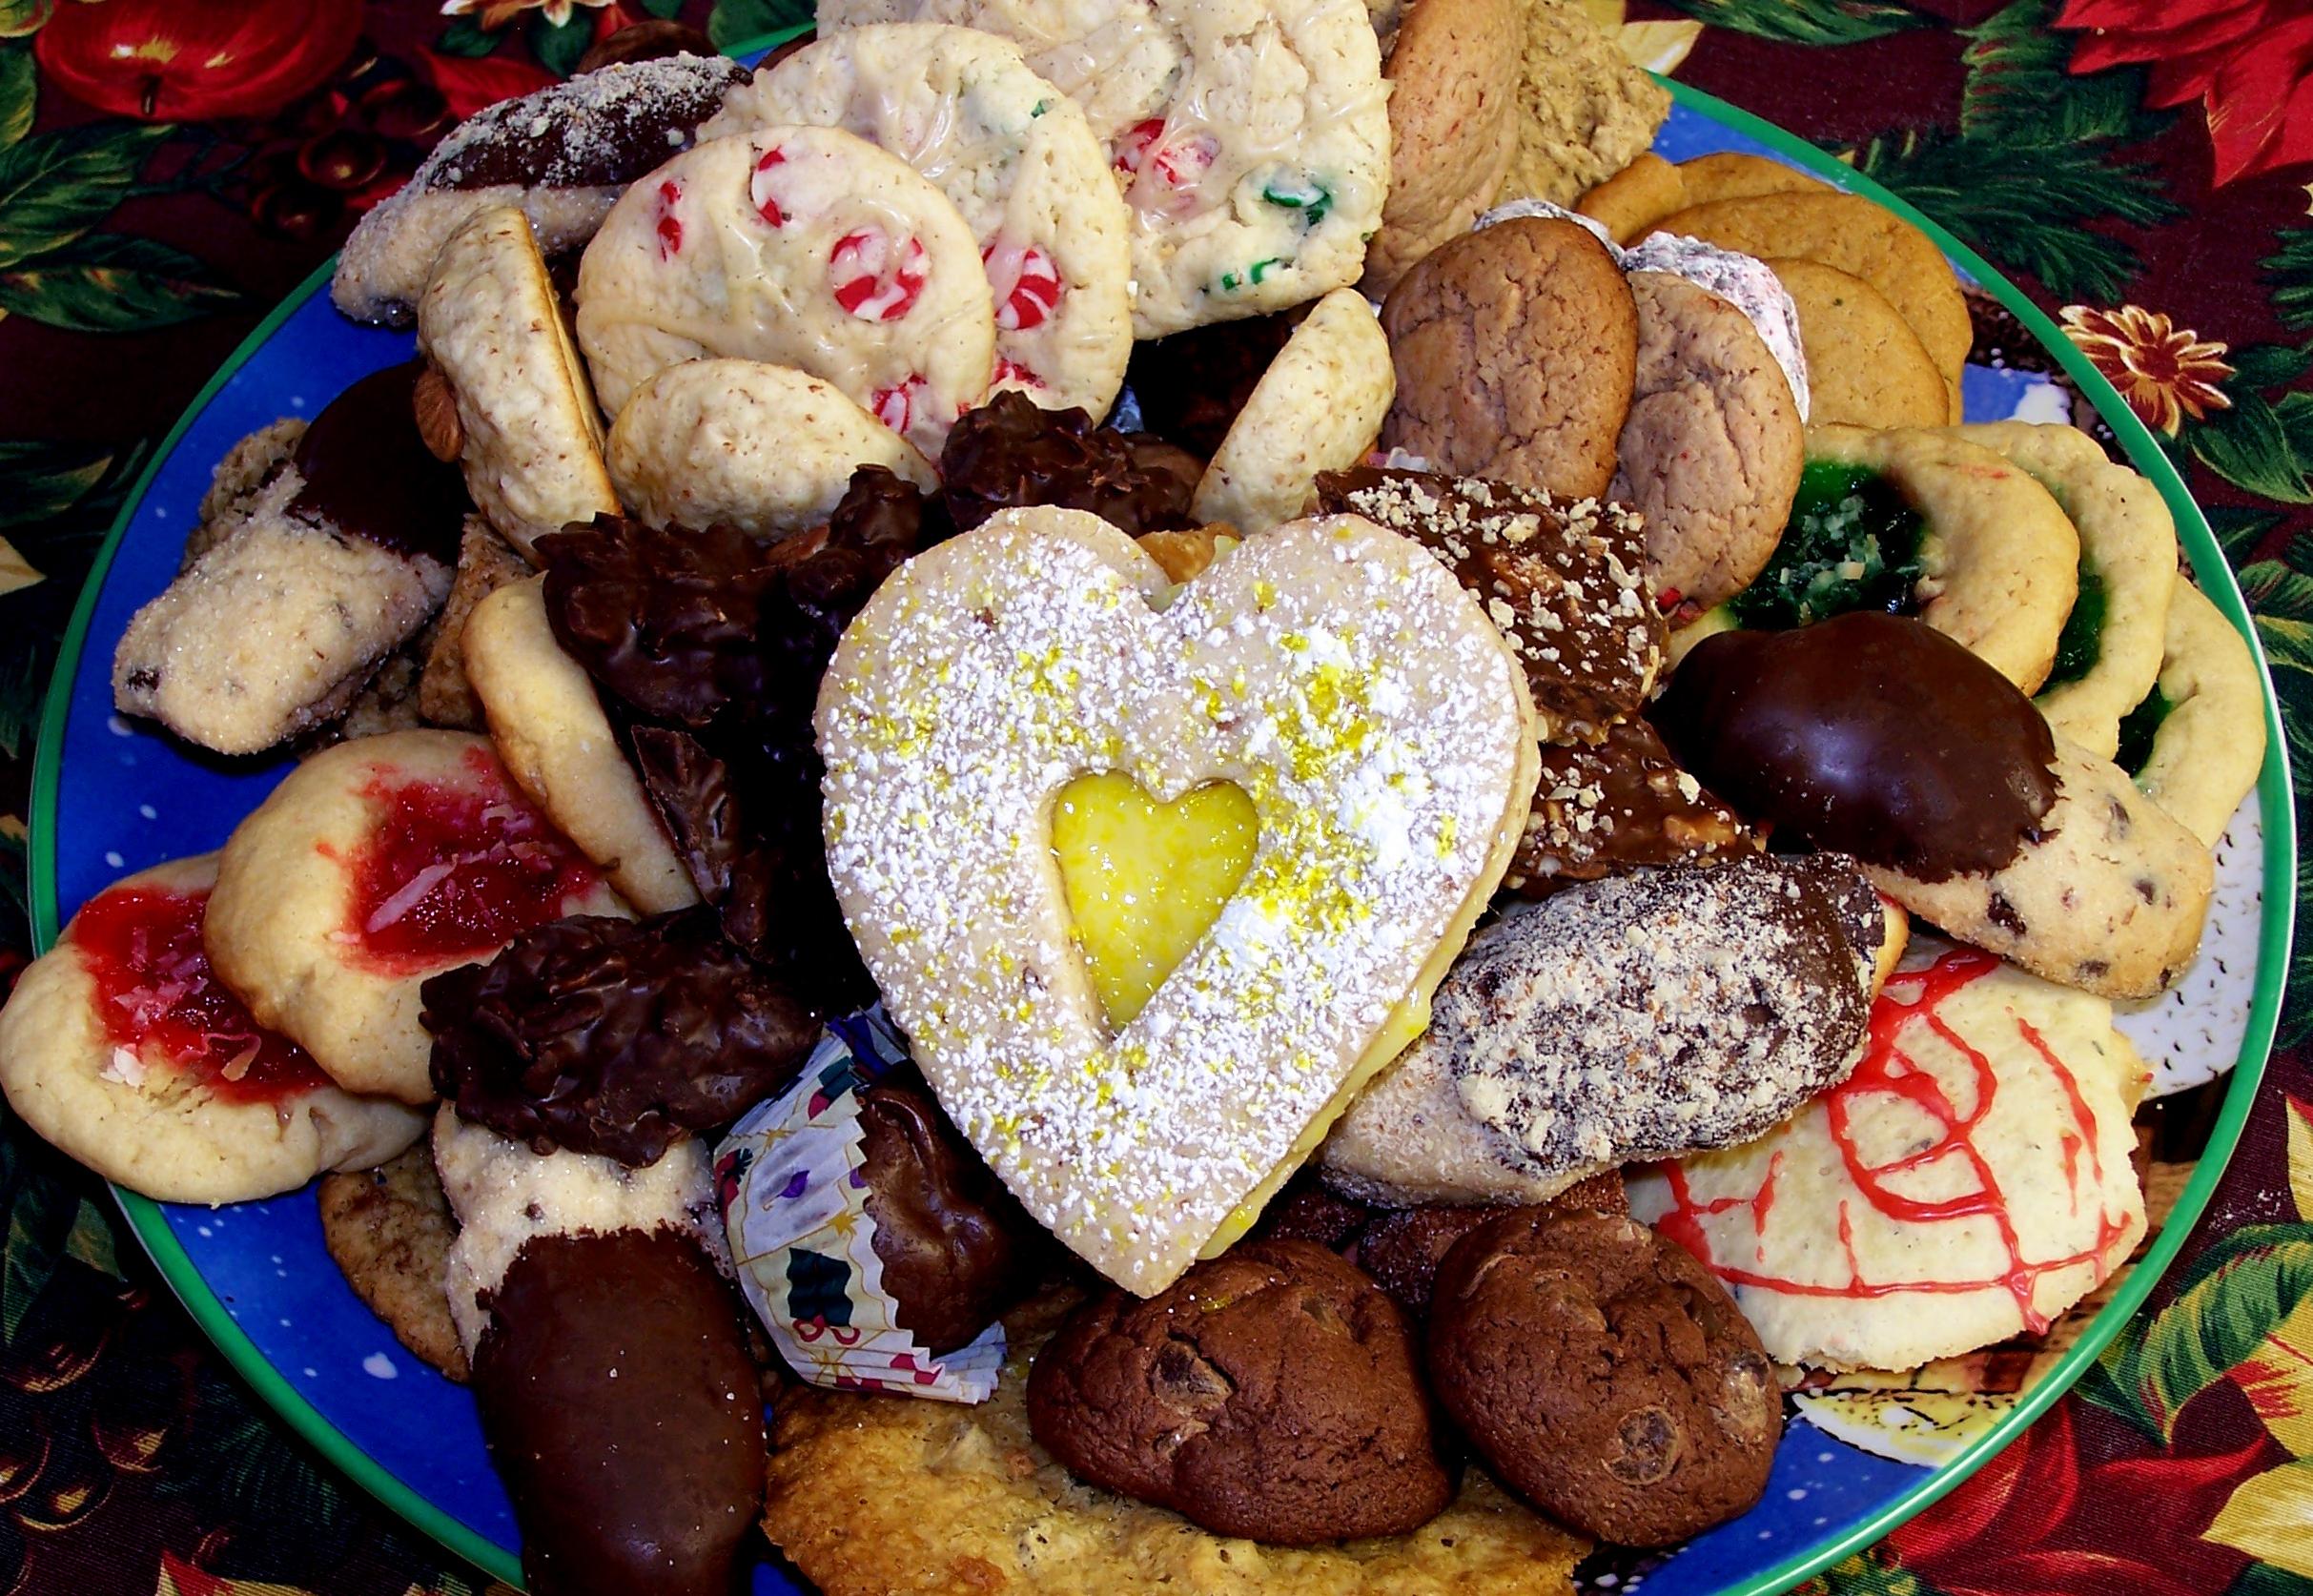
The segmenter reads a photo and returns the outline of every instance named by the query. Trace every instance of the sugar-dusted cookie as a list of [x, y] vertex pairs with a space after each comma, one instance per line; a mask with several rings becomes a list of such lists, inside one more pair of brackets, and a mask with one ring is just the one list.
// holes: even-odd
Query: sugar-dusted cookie
[[602, 420], [526, 217], [516, 208], [501, 206], [479, 211], [443, 243], [417, 307], [419, 345], [430, 365], [442, 374], [456, 400], [460, 457], [474, 501], [506, 540], [528, 554], [533, 540], [568, 522], [619, 512], [617, 497], [601, 457]]
[[1624, 54], [1614, 38], [1575, 0], [1534, 0], [1525, 7], [1516, 151], [1501, 193], [1504, 198], [1533, 197], [1569, 205], [1588, 186], [1618, 171], [1648, 148], [1670, 110], [1669, 92]]
[[614, 64], [488, 107], [464, 120], [436, 146], [405, 185], [364, 215], [339, 255], [331, 293], [339, 311], [356, 320], [406, 326], [441, 244], [479, 210], [502, 204], [522, 210], [549, 255], [574, 251], [590, 237], [624, 188], [690, 142], [694, 127], [714, 113], [727, 90], [746, 80], [746, 68], [725, 57], [682, 54], [646, 61]]
[[1769, 262], [1796, 306], [1808, 365], [1812, 422], [1887, 428], [1939, 425], [1949, 413], [1949, 396], [1942, 375], [1910, 325], [1877, 289], [1860, 277], [1815, 260], [1786, 256]]
[[1382, 317], [1397, 370], [1397, 392], [1382, 442], [1421, 457], [1435, 469], [1456, 475], [1492, 478], [1566, 500], [1605, 497], [1614, 475], [1617, 440], [1630, 407], [1637, 358], [1638, 317], [1631, 291], [1607, 246], [1572, 222], [1522, 216], [1449, 241], [1404, 275], [1386, 300]]
[[215, 1204], [264, 1197], [300, 1186], [322, 1170], [365, 1168], [398, 1154], [420, 1134], [422, 1118], [401, 1104], [354, 1095], [336, 1086], [296, 1043], [264, 1029], [215, 977], [202, 945], [202, 922], [216, 876], [216, 856], [205, 855], [154, 867], [108, 887], [79, 910], [50, 951], [23, 971], [0, 1017], [0, 1084], [10, 1108], [36, 1133], [105, 1177], [158, 1200]]
[[459, 1228], [448, 1208], [428, 1147], [420, 1143], [373, 1170], [327, 1175], [317, 1185], [324, 1246], [355, 1293], [416, 1357], [461, 1384], [468, 1378], [467, 1355], [451, 1319], [443, 1287], [447, 1257]]
[[476, 605], [464, 630], [464, 669], [485, 715], [493, 743], [509, 775], [553, 825], [601, 869], [624, 898], [646, 914], [683, 908], [699, 901], [695, 890], [602, 707], [591, 679], [556, 641], [546, 615], [542, 575], [497, 590]]
[[1365, 299], [1354, 289], [1339, 289], [1319, 301], [1266, 370], [1198, 481], [1191, 511], [1200, 522], [1226, 522], [1251, 534], [1303, 514], [1311, 501], [1318, 474], [1357, 465], [1373, 444], [1396, 389], [1388, 341]]
[[2024, 1333], [2037, 1334], [2122, 1263], [2145, 1231], [2130, 1117], [2149, 1077], [2102, 1000], [2052, 986], [1978, 951], [1922, 941], [1875, 1004], [1867, 1056], [1848, 1079], [1755, 1143], [1633, 1174], [1628, 1186], [1632, 1212], [1693, 1253], [1730, 1286], [1771, 1357], [1781, 1362], [1901, 1370]]
[[1497, 194], [1516, 148], [1521, 18], [1511, 0], [1419, 0], [1405, 11], [1384, 62], [1383, 76], [1389, 85], [1390, 182], [1380, 227], [1367, 246], [1361, 291], [1383, 296], [1411, 265], [1443, 242], [1463, 233]]
[[2149, 742], [2147, 749], [2123, 748], [2121, 761], [2135, 766], [2136, 784], [2157, 804], [2211, 847], [2221, 838], [2236, 808], [2256, 784], [2266, 747], [2264, 692], [2256, 662], [2240, 634], [2198, 587], [2180, 578], [2171, 595], [2160, 674], [2153, 692], [2123, 726], [2123, 739], [2139, 726]]
[[[1154, 611], [1172, 586], [1154, 560], [1115, 528], [1080, 511], [1010, 510], [909, 562], [884, 583], [843, 637], [818, 700], [829, 869], [861, 953], [946, 1109], [1037, 1220], [1120, 1285], [1152, 1294], [1240, 1234], [1357, 1083], [1397, 1051], [1505, 866], [1534, 784], [1533, 720], [1521, 671], [1475, 600], [1419, 545], [1353, 516], [1291, 522], [1247, 542]], [[1206, 933], [1134, 1019], [1112, 1033], [1075, 943], [1050, 847], [1050, 803], [1074, 775], [1120, 770], [1162, 802], [1217, 779], [1242, 788], [1259, 823], [1252, 863]]]
[[669, 365], [709, 355], [792, 365], [831, 383], [931, 457], [957, 416], [986, 393], [994, 360], [995, 312], [972, 231], [939, 189], [898, 158], [840, 129], [789, 127], [710, 140], [670, 161], [624, 195], [581, 260], [576, 331], [604, 406], [616, 414], [641, 384]]
[[150, 716], [185, 740], [227, 755], [256, 752], [337, 720], [390, 657], [419, 632], [449, 588], [466, 499], [456, 473], [427, 453], [414, 423], [411, 405], [418, 368], [405, 364], [375, 373], [349, 386], [306, 427], [275, 426], [241, 441], [221, 464], [178, 578], [133, 615], [116, 646], [112, 676], [115, 705], [126, 714]]
[[2120, 720], [2150, 692], [2161, 668], [2171, 594], [2177, 583], [2178, 545], [2172, 519], [2158, 491], [2137, 472], [2112, 462], [2089, 434], [2070, 425], [2008, 421], [1960, 427], [1955, 435], [2000, 454], [2046, 487], [2074, 523], [2079, 542], [2079, 591], [2059, 639], [2054, 666], [2036, 700], [2056, 732], [2100, 758], [2111, 759], [2119, 747]]
[[934, 487], [937, 476], [920, 451], [830, 384], [791, 367], [741, 359], [707, 358], [669, 366], [642, 385], [620, 412], [607, 436], [606, 460], [620, 496], [637, 518], [651, 525], [703, 528], [722, 522], [768, 540], [827, 522], [859, 465], [879, 465], [924, 490]]
[[1030, 69], [1013, 41], [970, 28], [923, 22], [870, 25], [826, 34], [735, 91], [703, 133], [708, 138], [783, 123], [842, 128], [899, 157], [933, 182], [956, 206], [977, 239], [996, 309], [996, 386], [1016, 386], [1045, 406], [1106, 414], [1122, 381], [1133, 340], [1130, 221], [1110, 169], [1108, 149], [1075, 103]]
[[521, 931], [574, 912], [624, 914], [626, 908], [588, 863], [513, 786], [484, 737], [422, 729], [342, 743], [302, 763], [235, 829], [221, 856], [203, 934], [219, 977], [263, 1023], [297, 1042], [342, 1087], [423, 1103], [434, 1095], [427, 1074], [428, 1040], [419, 1019], [419, 986], [427, 974], [489, 956]]
[[1690, 281], [1660, 271], [1636, 271], [1628, 277], [1639, 325], [1635, 389], [1619, 438], [1611, 498], [1634, 507], [1646, 521], [1649, 580], [1661, 603], [1686, 601], [1708, 608], [1747, 585], [1774, 552], [1798, 485], [1804, 461], [1804, 437], [1791, 385], [1748, 317], [1730, 302]]

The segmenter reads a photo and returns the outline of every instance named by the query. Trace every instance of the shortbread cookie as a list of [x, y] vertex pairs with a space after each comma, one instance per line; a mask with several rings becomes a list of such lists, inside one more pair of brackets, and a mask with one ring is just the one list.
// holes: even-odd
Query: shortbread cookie
[[601, 706], [591, 678], [556, 642], [545, 611], [543, 575], [498, 590], [476, 605], [463, 637], [465, 671], [485, 714], [496, 751], [515, 782], [556, 828], [600, 868], [622, 896], [646, 915], [690, 906], [699, 898]]
[[1649, 152], [1640, 155], [1616, 174], [1587, 190], [1576, 203], [1578, 210], [1606, 225], [1617, 243], [1628, 244], [1653, 225], [1682, 209], [1718, 200], [1789, 193], [1833, 192], [1828, 183], [1777, 160], [1732, 152], [1713, 153], [1673, 165]]
[[265, 494], [292, 465], [294, 455], [309, 426], [305, 418], [283, 418], [244, 437], [232, 446], [213, 469], [211, 482], [197, 508], [198, 523], [186, 539], [178, 574], [188, 571], [198, 558], [244, 525], [256, 511]]
[[616, 414], [640, 385], [669, 365], [710, 355], [792, 365], [831, 383], [932, 458], [956, 417], [987, 392], [994, 356], [994, 308], [971, 228], [942, 192], [898, 158], [840, 129], [792, 127], [710, 140], [673, 159], [624, 197], [583, 257], [577, 289], [577, 332], [604, 406]]
[[2236, 809], [2256, 785], [2266, 748], [2264, 692], [2257, 664], [2240, 634], [2198, 587], [2180, 578], [2171, 594], [2161, 671], [2151, 699], [2155, 708], [2149, 753], [2135, 773], [2137, 785], [2162, 808], [2211, 847], [2221, 837]]
[[1727, 300], [1690, 281], [1657, 271], [1636, 271], [1628, 278], [1640, 324], [1634, 394], [1619, 440], [1611, 498], [1635, 508], [1646, 522], [1650, 582], [1661, 603], [1684, 601], [1708, 608], [1746, 586], [1774, 553], [1805, 464], [1802, 424], [1790, 383], [1747, 317]]
[[440, 970], [487, 958], [522, 930], [573, 913], [627, 913], [592, 866], [516, 790], [484, 737], [422, 729], [340, 744], [299, 765], [235, 829], [221, 856], [203, 937], [219, 976], [260, 1021], [300, 1044], [339, 1085], [422, 1104], [434, 1095], [426, 1068], [430, 1043], [419, 1020], [419, 985]]
[[604, 454], [620, 497], [637, 518], [651, 525], [702, 529], [721, 522], [768, 540], [825, 523], [860, 465], [878, 465], [923, 490], [938, 482], [931, 463], [914, 446], [829, 383], [789, 367], [742, 359], [708, 358], [670, 366], [643, 384], [622, 409], [610, 431]]
[[487, 725], [463, 670], [462, 630], [475, 605], [496, 588], [529, 578], [533, 568], [481, 516], [470, 514], [463, 527], [456, 574], [449, 594], [440, 610], [418, 686], [420, 717], [428, 725], [461, 730], [484, 731]]
[[1993, 450], [2027, 472], [2053, 495], [2074, 523], [2079, 542], [2079, 592], [2059, 640], [2055, 667], [2036, 701], [2055, 731], [2101, 759], [2111, 759], [2119, 746], [2120, 721], [2152, 688], [2161, 669], [2171, 592], [2177, 584], [2178, 548], [2173, 521], [2158, 491], [2138, 473], [2112, 462], [2089, 435], [2071, 425], [2000, 422], [1956, 428], [1957, 436]]
[[1539, 905], [1518, 905], [1475, 939], [1436, 992], [1431, 1028], [1344, 1113], [1320, 1154], [1327, 1184], [1367, 1202], [1538, 1202], [1602, 1169], [1748, 1141], [1846, 1074], [1855, 1060], [1887, 923], [1873, 890], [1850, 862], [1830, 857], [1794, 860], [1753, 854], [1713, 867], [1675, 867], [1575, 886]]
[[621, 508], [601, 455], [603, 423], [527, 220], [519, 210], [501, 205], [478, 212], [442, 245], [418, 306], [418, 339], [429, 364], [442, 374], [455, 396], [465, 480], [473, 500], [502, 536], [528, 555], [535, 538]]
[[1396, 388], [1389, 345], [1369, 305], [1356, 290], [1341, 288], [1318, 302], [1267, 369], [1207, 466], [1192, 501], [1192, 512], [1200, 522], [1226, 522], [1247, 535], [1301, 515], [1309, 506], [1319, 473], [1357, 465], [1375, 441]]
[[1563, 1588], [1586, 1545], [1511, 1497], [1478, 1469], [1464, 1470], [1459, 1494], [1435, 1520], [1411, 1534], [1295, 1548], [1265, 1546], [1198, 1529], [1173, 1512], [1076, 1482], [1032, 1437], [1025, 1402], [1031, 1364], [1075, 1300], [1066, 1291], [1048, 1294], [1007, 1319], [1010, 1357], [993, 1400], [972, 1406], [804, 1388], [783, 1393], [775, 1408], [771, 1474], [764, 1527], [768, 1538], [825, 1596], [888, 1596], [891, 1591], [948, 1592], [978, 1586], [1014, 1596], [1193, 1590], [1203, 1596], [1527, 1596]]
[[1410, 270], [1389, 296], [1382, 315], [1397, 371], [1397, 394], [1381, 440], [1453, 475], [1490, 478], [1568, 501], [1605, 496], [1614, 477], [1617, 441], [1629, 409], [1636, 367], [1639, 320], [1631, 292], [1608, 248], [1574, 222], [1519, 217], [1452, 240]]
[[[885, 583], [843, 637], [818, 700], [829, 869], [862, 955], [945, 1107], [1036, 1219], [1118, 1284], [1150, 1295], [1239, 1235], [1365, 1076], [1397, 1052], [1505, 866], [1534, 785], [1533, 721], [1521, 670], [1478, 605], [1422, 547], [1353, 516], [1292, 522], [1248, 542], [1154, 611], [1172, 586], [1155, 561], [1115, 528], [1080, 511], [1011, 510], [914, 558]], [[1112, 1034], [1075, 943], [1047, 839], [1052, 797], [1072, 776], [1104, 768], [1128, 773], [1161, 803], [1213, 779], [1233, 780], [1254, 803], [1259, 834], [1252, 865], [1210, 929], [1136, 1018]]]
[[427, 1146], [420, 1144], [371, 1171], [325, 1176], [317, 1185], [323, 1244], [356, 1294], [393, 1332], [405, 1348], [447, 1378], [461, 1384], [468, 1377], [468, 1359], [450, 1316], [443, 1285], [448, 1254], [458, 1233]]
[[547, 254], [570, 252], [587, 241], [624, 187], [691, 142], [693, 128], [715, 113], [727, 90], [747, 80], [747, 69], [727, 57], [684, 55], [608, 66], [482, 110], [443, 137], [402, 188], [365, 214], [341, 250], [332, 282], [332, 298], [342, 313], [356, 320], [407, 326], [440, 246], [481, 209], [507, 204], [524, 212]]
[[1570, 205], [1586, 187], [1618, 171], [1648, 147], [1670, 109], [1669, 93], [1625, 55], [1619, 46], [1577, 0], [1534, 0], [1525, 8], [1516, 152], [1501, 193], [1504, 198], [1534, 197]]
[[1390, 181], [1380, 228], [1367, 246], [1361, 292], [1383, 296], [1414, 262], [1463, 232], [1498, 193], [1516, 147], [1521, 18], [1512, 0], [1420, 0], [1405, 12], [1384, 62], [1383, 75], [1389, 86]]
[[2131, 1117], [2149, 1077], [2102, 1000], [2052, 986], [1977, 951], [1924, 942], [1877, 1001], [1867, 1057], [1847, 1081], [1751, 1145], [1632, 1174], [1630, 1210], [1700, 1258], [1730, 1286], [1773, 1360], [1824, 1367], [1904, 1369], [2025, 1333], [2037, 1336], [2122, 1263], [2145, 1231]]
[[1949, 397], [1943, 376], [1915, 334], [1892, 304], [1866, 280], [1814, 260], [1785, 256], [1768, 261], [1796, 306], [1807, 361], [1812, 422], [1845, 424], [1876, 429], [1938, 425], [1949, 413]]
[[261, 1027], [212, 972], [200, 931], [216, 875], [215, 854], [155, 866], [107, 888], [74, 914], [51, 951], [23, 971], [0, 1017], [0, 1083], [10, 1108], [39, 1135], [103, 1177], [158, 1200], [217, 1204], [264, 1197], [300, 1186], [320, 1171], [367, 1168], [402, 1151], [421, 1130], [421, 1116], [399, 1103], [355, 1095], [332, 1084], [301, 1048]]
[[[203, 548], [173, 583], [133, 616], [114, 651], [113, 700], [123, 713], [152, 717], [186, 740], [224, 754], [253, 754], [326, 724], [344, 712], [379, 667], [419, 631], [448, 591], [465, 496], [454, 472], [435, 460], [420, 442], [409, 407], [417, 368], [401, 365], [360, 379], [329, 403], [283, 454], [277, 430], [253, 491], [226, 496], [212, 528], [194, 534]], [[256, 463], [237, 449], [227, 462], [244, 480]]]
[[996, 386], [1017, 386], [1042, 405], [1104, 415], [1117, 395], [1133, 342], [1131, 226], [1109, 168], [1109, 153], [1076, 104], [1029, 68], [1013, 41], [972, 29], [927, 22], [870, 25], [823, 36], [735, 92], [703, 133], [710, 138], [782, 123], [842, 128], [896, 155], [932, 181], [954, 203], [976, 237], [995, 306]]

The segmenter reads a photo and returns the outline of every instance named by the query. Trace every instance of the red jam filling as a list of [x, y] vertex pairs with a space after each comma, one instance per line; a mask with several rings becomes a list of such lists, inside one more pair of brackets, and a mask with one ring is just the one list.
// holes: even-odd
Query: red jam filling
[[380, 771], [361, 792], [377, 811], [371, 833], [347, 865], [352, 890], [346, 934], [371, 965], [395, 975], [425, 972], [491, 955], [522, 932], [563, 917], [596, 882], [597, 872], [530, 803], [509, 787], [493, 760], [478, 749], [466, 755], [471, 783], [455, 787], [421, 781], [398, 783]]
[[209, 894], [142, 887], [110, 889], [83, 907], [70, 938], [96, 988], [95, 1008], [108, 1045], [134, 1055], [133, 1066], [116, 1058], [107, 1069], [133, 1085], [133, 1069], [166, 1068], [227, 1103], [280, 1102], [330, 1083], [307, 1054], [286, 1038], [260, 1029], [248, 1010], [214, 975], [203, 946], [201, 928]]
[[[1854, 1252], [1851, 1213], [1843, 1201], [1837, 1226], [1852, 1279], [1839, 1285], [1808, 1284], [1764, 1275], [1715, 1258], [1702, 1218], [1740, 1209], [1748, 1210], [1763, 1261], [1763, 1239], [1782, 1155], [1771, 1159], [1761, 1189], [1752, 1197], [1696, 1200], [1678, 1163], [1663, 1164], [1673, 1206], [1656, 1225], [1729, 1283], [1796, 1296], [1864, 1299], [1912, 1293], [1961, 1294], [1996, 1286], [2014, 1297], [2027, 1331], [2044, 1336], [2052, 1322], [2034, 1303], [2038, 1280], [2048, 1274], [2089, 1262], [2104, 1274], [2104, 1256], [2125, 1229], [2098, 1208], [2098, 1234], [2094, 1246], [2077, 1255], [2026, 1260], [2006, 1195], [1973, 1136], [1992, 1107], [1998, 1081], [1987, 1056], [1964, 1041], [1937, 1012], [1945, 999], [2000, 967], [1998, 960], [1974, 949], [1954, 949], [1924, 970], [1893, 976], [1872, 1013], [1867, 1054], [1851, 1077], [1825, 1096], [1830, 1132], [1855, 1189], [1874, 1211], [1897, 1222], [1922, 1224], [1984, 1217], [1993, 1220], [2009, 1265], [1994, 1279], [1947, 1281], [1871, 1281], [1864, 1279]], [[2016, 1018], [2019, 1036], [2040, 1055], [2068, 1097], [2071, 1124], [2057, 1129], [2073, 1202], [2097, 1201], [2102, 1177], [2094, 1117], [2076, 1079], [2032, 1025]], [[1860, 1100], [1867, 1095], [1898, 1096], [1939, 1127], [1934, 1140], [1892, 1161], [1872, 1165], [1858, 1147], [1852, 1123]], [[1917, 1067], [1902, 1047], [1904, 1033], [1920, 1024], [1965, 1057], [1973, 1076], [1972, 1107], [1961, 1113], [1933, 1074]], [[1963, 1160], [1973, 1175], [1974, 1190], [1941, 1201], [1914, 1198], [1891, 1188], [1891, 1177], [1949, 1158]], [[2080, 1161], [2086, 1154], [2089, 1186], [2083, 1189]]]

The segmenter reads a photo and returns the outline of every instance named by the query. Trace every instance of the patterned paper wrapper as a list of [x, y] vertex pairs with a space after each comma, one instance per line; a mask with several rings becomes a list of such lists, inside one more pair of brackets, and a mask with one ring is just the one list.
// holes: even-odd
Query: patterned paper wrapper
[[891, 1069], [909, 1062], [903, 1043], [878, 1009], [831, 1022], [796, 1080], [785, 1093], [749, 1112], [722, 1141], [714, 1161], [715, 1184], [741, 1288], [792, 1370], [808, 1382], [828, 1388], [901, 1393], [966, 1403], [984, 1402], [994, 1389], [1006, 1350], [1000, 1322], [954, 1352], [937, 1358], [896, 1321], [897, 1303], [883, 1286], [883, 1265], [873, 1247], [876, 1225], [868, 1211], [858, 1095]]

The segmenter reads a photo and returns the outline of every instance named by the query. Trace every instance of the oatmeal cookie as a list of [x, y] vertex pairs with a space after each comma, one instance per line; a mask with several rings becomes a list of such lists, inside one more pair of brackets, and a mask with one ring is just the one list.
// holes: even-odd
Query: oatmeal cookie
[[1373, 444], [1396, 389], [1389, 344], [1366, 301], [1353, 289], [1338, 289], [1318, 302], [1269, 366], [1210, 461], [1192, 500], [1192, 514], [1202, 523], [1227, 522], [1247, 535], [1302, 515], [1313, 499], [1318, 474], [1356, 465]]
[[452, 1320], [443, 1288], [446, 1262], [457, 1230], [427, 1146], [416, 1146], [371, 1171], [326, 1175], [317, 1185], [323, 1243], [352, 1289], [415, 1356], [455, 1382], [466, 1381], [469, 1360]]

